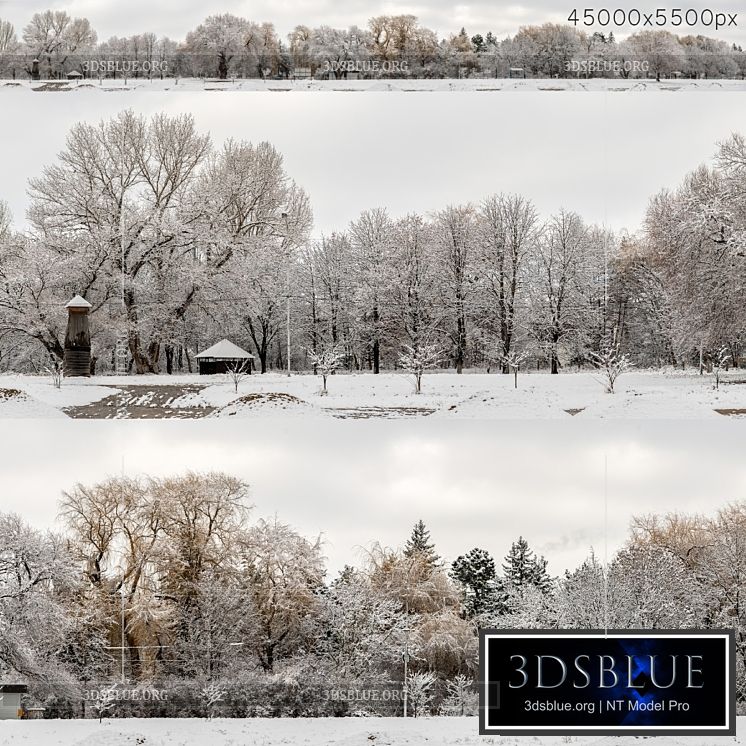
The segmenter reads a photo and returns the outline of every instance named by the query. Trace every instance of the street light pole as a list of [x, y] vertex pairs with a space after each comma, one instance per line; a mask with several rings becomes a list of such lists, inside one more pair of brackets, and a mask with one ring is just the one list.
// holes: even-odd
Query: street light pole
[[287, 376], [290, 377], [291, 364], [290, 347], [291, 343], [290, 320], [290, 264], [288, 259], [286, 274], [286, 283], [287, 293], [286, 314], [287, 340]]
[[125, 587], [123, 582], [120, 590], [121, 594], [121, 682], [123, 685], [126, 681], [125, 676], [125, 596]]
[[[404, 666], [403, 697], [403, 717], [408, 717], [408, 679], [409, 645], [409, 633], [410, 627], [408, 603], [408, 597], [405, 601], [406, 626], [405, 633], [405, 643], [403, 656]], [[411, 569], [411, 564], [407, 571], [407, 579], [409, 582], [409, 577]]]
[[408, 646], [405, 645], [405, 650], [403, 655], [404, 663], [404, 675], [403, 698], [403, 717], [407, 718], [408, 714], [408, 683], [407, 679], [408, 673], [408, 661], [409, 659]]

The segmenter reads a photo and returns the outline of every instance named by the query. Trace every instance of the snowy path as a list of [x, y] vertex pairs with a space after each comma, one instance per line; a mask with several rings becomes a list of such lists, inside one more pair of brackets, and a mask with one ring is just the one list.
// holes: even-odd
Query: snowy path
[[227, 80], [207, 79], [122, 79], [71, 81], [0, 80], [0, 93], [14, 91], [90, 93], [109, 93], [135, 90], [162, 92], [226, 91], [301, 92], [315, 91], [424, 92], [499, 92], [542, 91], [552, 92], [571, 91], [612, 92], [616, 93], [635, 92], [722, 92], [746, 90], [746, 80], [664, 80], [660, 81], [640, 79], [496, 79], [492, 78], [446, 79], [314, 80], [278, 80], [242, 79]]
[[[299, 719], [217, 719], [210, 722], [199, 719], [143, 719], [109, 720], [100, 724], [95, 720], [6, 721], [0, 727], [0, 746], [168, 746], [283, 746], [289, 744], [317, 746], [464, 746], [492, 745], [509, 746], [528, 743], [556, 746], [566, 743], [586, 744], [590, 746], [630, 746], [641, 739], [614, 737], [594, 737], [563, 739], [563, 737], [528, 738], [504, 737], [479, 737], [476, 718], [444, 718], [394, 719], [377, 718]], [[663, 737], [652, 739], [656, 746], [714, 746], [718, 744], [746, 743], [746, 719], [739, 718], [739, 735], [737, 739], [722, 737], [679, 738]]]
[[719, 390], [715, 390], [712, 377], [693, 373], [635, 371], [618, 380], [616, 394], [607, 394], [591, 372], [578, 372], [555, 376], [539, 373], [521, 375], [515, 390], [512, 376], [480, 373], [432, 373], [423, 378], [423, 394], [414, 394], [411, 379], [402, 373], [386, 373], [376, 376], [369, 373], [338, 374], [329, 378], [327, 395], [322, 395], [320, 378], [307, 374], [295, 374], [290, 377], [277, 373], [250, 376], [241, 381], [237, 392], [225, 376], [99, 376], [88, 379], [68, 379], [56, 390], [48, 378], [18, 375], [0, 376], [0, 418], [71, 417], [93, 419], [126, 418], [177, 418], [228, 417], [233, 418], [286, 417], [354, 419], [409, 419], [413, 418], [511, 420], [685, 419], [746, 420], [746, 373], [732, 370], [726, 377]]

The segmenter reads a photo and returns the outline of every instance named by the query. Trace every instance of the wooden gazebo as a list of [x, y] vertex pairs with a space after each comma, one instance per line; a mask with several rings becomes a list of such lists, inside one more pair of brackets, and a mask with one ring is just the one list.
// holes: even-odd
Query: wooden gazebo
[[243, 367], [247, 373], [251, 372], [255, 356], [226, 339], [223, 339], [195, 356], [198, 361], [200, 375], [206, 375], [222, 373], [226, 373]]

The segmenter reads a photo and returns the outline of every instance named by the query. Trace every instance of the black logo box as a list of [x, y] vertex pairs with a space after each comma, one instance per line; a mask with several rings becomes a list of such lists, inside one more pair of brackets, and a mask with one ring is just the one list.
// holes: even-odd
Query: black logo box
[[[702, 736], [707, 735], [734, 736], [736, 732], [735, 693], [735, 635], [733, 630], [512, 630], [480, 629], [479, 726], [481, 735], [567, 735]], [[601, 674], [600, 668], [611, 664], [600, 656], [614, 657], [614, 673]], [[540, 664], [543, 688], [537, 687]], [[651, 678], [651, 656], [656, 656]], [[580, 655], [579, 669], [573, 664]], [[609, 686], [617, 675], [617, 686]]]

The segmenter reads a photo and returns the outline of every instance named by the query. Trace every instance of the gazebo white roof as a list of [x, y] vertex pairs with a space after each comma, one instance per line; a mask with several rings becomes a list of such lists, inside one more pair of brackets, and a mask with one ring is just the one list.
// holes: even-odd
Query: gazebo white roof
[[228, 340], [224, 339], [196, 355], [197, 359], [211, 358], [216, 359], [254, 359], [254, 355], [242, 349]]
[[87, 301], [79, 295], [75, 295], [65, 306], [67, 308], [91, 308], [92, 304]]

